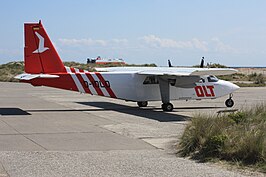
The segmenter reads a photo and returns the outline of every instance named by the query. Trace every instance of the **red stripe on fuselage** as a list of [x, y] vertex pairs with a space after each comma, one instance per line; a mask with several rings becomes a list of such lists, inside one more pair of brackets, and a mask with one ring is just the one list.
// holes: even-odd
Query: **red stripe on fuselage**
[[92, 94], [91, 93], [91, 92], [88, 86], [88, 85], [85, 84], [85, 82], [82, 77], [80, 73], [76, 73], [76, 75], [82, 86], [86, 93]]
[[116, 96], [110, 87], [110, 84], [109, 86], [107, 85], [105, 80], [101, 74], [102, 73], [95, 72], [97, 73], [95, 73], [100, 80], [101, 82], [102, 83], [109, 94], [111, 98], [118, 98]]
[[75, 69], [71, 67], [70, 68], [70, 69], [72, 73], [76, 73]]
[[98, 95], [103, 96], [104, 96], [103, 92], [102, 91], [99, 87], [99, 82], [96, 82], [92, 76], [91, 77], [91, 73], [87, 72], [89, 73], [85, 73], [88, 78], [96, 91]]

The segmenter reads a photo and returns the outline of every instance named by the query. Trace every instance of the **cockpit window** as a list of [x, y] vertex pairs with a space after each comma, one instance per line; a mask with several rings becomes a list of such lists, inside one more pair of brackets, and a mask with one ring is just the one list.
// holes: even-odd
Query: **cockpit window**
[[209, 83], [210, 82], [218, 82], [218, 79], [214, 76], [210, 75], [212, 76], [208, 76], [207, 78]]
[[157, 77], [153, 76], [147, 76], [143, 83], [144, 84], [159, 84]]

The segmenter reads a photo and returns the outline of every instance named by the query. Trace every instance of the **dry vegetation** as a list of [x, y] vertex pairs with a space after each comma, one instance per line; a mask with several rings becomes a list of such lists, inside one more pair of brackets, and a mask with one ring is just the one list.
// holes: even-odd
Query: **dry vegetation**
[[179, 153], [182, 156], [189, 156], [200, 161], [210, 161], [223, 160], [235, 165], [246, 166], [256, 169], [262, 172], [266, 173], [266, 105], [257, 105], [251, 109], [239, 111], [239, 112], [221, 116], [199, 115], [194, 116], [191, 123], [187, 126], [183, 135], [179, 146], [180, 150]]
[[252, 73], [247, 75], [242, 73], [235, 73], [237, 74], [223, 76], [219, 76], [219, 79], [225, 80], [233, 82], [239, 86], [242, 87], [259, 87], [266, 86], [265, 81], [266, 81], [266, 77], [262, 73], [256, 74], [258, 73]]
[[0, 65], [0, 81], [9, 82], [13, 82], [18, 80], [13, 77], [24, 72], [24, 62], [20, 61], [18, 62], [11, 62], [4, 64]]

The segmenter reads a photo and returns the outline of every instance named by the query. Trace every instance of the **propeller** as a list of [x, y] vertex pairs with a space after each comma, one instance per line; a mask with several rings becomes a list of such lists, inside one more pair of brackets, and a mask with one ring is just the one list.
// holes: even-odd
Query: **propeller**
[[168, 60], [168, 65], [169, 67], [173, 67], [170, 60]]
[[200, 68], [203, 68], [204, 66], [204, 57], [202, 57], [200, 65]]

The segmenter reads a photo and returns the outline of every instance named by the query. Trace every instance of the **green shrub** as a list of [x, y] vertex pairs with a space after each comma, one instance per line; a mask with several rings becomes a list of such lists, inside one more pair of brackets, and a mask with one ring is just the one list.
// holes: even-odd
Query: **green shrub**
[[181, 147], [180, 154], [183, 156], [187, 156], [192, 154], [195, 152], [197, 152], [196, 156], [200, 155], [203, 156], [208, 156], [209, 152], [207, 151], [211, 151], [215, 149], [212, 148], [218, 147], [217, 148], [222, 144], [218, 143], [216, 147], [214, 144], [218, 141], [217, 138], [224, 139], [224, 136], [222, 131], [224, 127], [231, 126], [234, 122], [229, 119], [225, 119], [222, 117], [217, 117], [217, 118], [212, 116], [208, 117], [205, 117], [201, 115], [196, 115], [192, 120], [191, 124], [187, 126], [181, 139], [180, 146]]
[[254, 81], [254, 84], [265, 84], [265, 78], [264, 77], [261, 73], [257, 75]]
[[218, 135], [216, 135], [209, 138], [202, 150], [202, 154], [207, 157], [212, 156], [220, 156], [220, 154], [224, 145], [225, 141], [227, 138], [227, 136], [222, 134]]
[[260, 169], [262, 172], [266, 172], [266, 105], [258, 105], [250, 109], [218, 117], [216, 116], [210, 116], [198, 115], [193, 117], [191, 123], [186, 128], [179, 144], [179, 154], [183, 156], [190, 156], [201, 161], [204, 161], [214, 159], [219, 159], [228, 161], [242, 165], [248, 165], [252, 167]]
[[230, 81], [244, 81], [248, 80], [247, 76], [244, 74], [240, 73], [236, 73], [234, 74], [228, 75], [218, 76], [218, 78], [223, 80]]
[[253, 73], [249, 75], [248, 74], [249, 81], [253, 81], [254, 84], [264, 85], [265, 83], [265, 79], [264, 75], [260, 73], [261, 74]]
[[20, 61], [18, 62], [11, 62], [4, 64], [0, 65], [0, 81], [19, 81], [16, 79], [14, 79], [14, 75], [15, 76], [24, 72], [24, 62]]
[[256, 126], [253, 124], [248, 124], [250, 125], [245, 125], [233, 127], [232, 128], [228, 130], [227, 135], [228, 139], [226, 139], [224, 143], [225, 145], [223, 151], [223, 159], [229, 160], [231, 161], [235, 160], [239, 161], [244, 164], [247, 164], [266, 163], [265, 148], [266, 143], [265, 134], [264, 132], [266, 127], [265, 128], [265, 124], [262, 128], [261, 125]]
[[235, 112], [237, 113], [232, 113], [227, 116], [232, 119], [234, 122], [239, 123], [245, 120], [246, 118], [246, 116], [244, 112]]
[[257, 73], [256, 72], [248, 75], [249, 81], [254, 81], [257, 76]]

